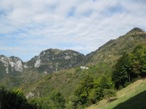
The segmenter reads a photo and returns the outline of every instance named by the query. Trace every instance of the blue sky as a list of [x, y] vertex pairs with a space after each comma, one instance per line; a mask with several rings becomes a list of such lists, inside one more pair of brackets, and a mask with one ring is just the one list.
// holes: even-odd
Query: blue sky
[[0, 0], [0, 54], [8, 56], [12, 56], [12, 55], [20, 57], [24, 61], [30, 60], [33, 56], [37, 55], [42, 51], [46, 49], [53, 48], [64, 49], [62, 50], [68, 49], [72, 49], [82, 53], [87, 54], [97, 49], [111, 39], [114, 39], [124, 34], [135, 27], [143, 28], [141, 29], [146, 30], [146, 4], [145, 0]]

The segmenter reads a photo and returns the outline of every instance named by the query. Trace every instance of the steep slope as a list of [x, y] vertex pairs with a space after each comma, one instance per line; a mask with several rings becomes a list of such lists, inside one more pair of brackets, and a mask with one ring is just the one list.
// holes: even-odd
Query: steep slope
[[116, 97], [117, 99], [115, 101], [111, 102], [107, 102], [107, 100], [105, 100], [105, 99], [101, 101], [96, 104], [89, 107], [86, 109], [145, 109], [146, 107], [145, 101], [146, 99], [146, 79], [143, 79], [139, 80], [131, 84], [125, 88], [117, 92]]
[[114, 40], [111, 40], [102, 46], [97, 50], [91, 53], [86, 56], [87, 60], [87, 63], [90, 64], [95, 65], [93, 64], [98, 64], [102, 62], [103, 63], [107, 63], [111, 65], [112, 66], [115, 62], [123, 53], [131, 51], [135, 46], [139, 44], [146, 43], [146, 32], [145, 32], [142, 30], [138, 28], [135, 28], [133, 29], [124, 35]]
[[[24, 84], [22, 85], [22, 89], [25, 91], [26, 95], [28, 98], [35, 97], [35, 98], [38, 97], [46, 97], [50, 95], [53, 91], [53, 90], [61, 92], [62, 95], [63, 93], [63, 96], [67, 98], [71, 96], [74, 92], [82, 74], [81, 73], [77, 73], [75, 69], [74, 68], [72, 69], [62, 70], [57, 73], [52, 73], [47, 75], [43, 78], [40, 79], [40, 80], [33, 82], [29, 84]], [[27, 86], [27, 90], [26, 88]]]
[[43, 51], [37, 56], [36, 56], [26, 63], [29, 68], [37, 69], [38, 71], [46, 73], [50, 73], [58, 71], [62, 69], [66, 69], [70, 68], [84, 64], [85, 56], [82, 54], [72, 50], [65, 50], [53, 49], [50, 49]]

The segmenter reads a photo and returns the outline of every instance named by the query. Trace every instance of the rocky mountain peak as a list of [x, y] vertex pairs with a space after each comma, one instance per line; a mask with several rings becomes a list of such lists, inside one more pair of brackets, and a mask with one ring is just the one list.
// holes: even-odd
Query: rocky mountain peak
[[74, 67], [81, 64], [85, 58], [86, 57], [82, 54], [78, 52], [71, 50], [66, 50], [52, 49], [48, 49], [43, 51], [37, 56], [36, 56], [29, 61], [27, 62], [27, 66], [31, 66], [31, 68], [39, 69], [40, 70], [46, 73], [46, 72], [50, 73], [51, 72], [57, 71], [61, 69], [65, 69]]
[[22, 72], [23, 70], [23, 63], [21, 59], [17, 57], [11, 56], [12, 57], [7, 57], [3, 55], [0, 55], [0, 61], [3, 65], [5, 68], [6, 73], [9, 73], [15, 71]]
[[23, 71], [23, 62], [20, 58], [12, 56], [10, 57], [9, 58], [9, 63], [12, 68], [14, 68], [14, 70], [21, 72]]
[[134, 28], [127, 33], [127, 34], [131, 34], [140, 33], [144, 33], [144, 30], [141, 29], [137, 27]]
[[49, 55], [56, 55], [62, 52], [64, 50], [54, 49], [50, 48], [52, 49], [48, 49], [41, 52], [40, 55], [41, 57]]
[[87, 60], [89, 63], [87, 64], [91, 64], [95, 65], [93, 64], [107, 63], [109, 64], [110, 62], [110, 65], [114, 65], [116, 60], [120, 58], [123, 53], [128, 52], [133, 50], [134, 48], [135, 47], [140, 44], [145, 44], [146, 42], [146, 31], [145, 33], [142, 29], [138, 28], [134, 28], [126, 34], [119, 37], [119, 38], [112, 40], [111, 40], [102, 46], [97, 50], [87, 55]]

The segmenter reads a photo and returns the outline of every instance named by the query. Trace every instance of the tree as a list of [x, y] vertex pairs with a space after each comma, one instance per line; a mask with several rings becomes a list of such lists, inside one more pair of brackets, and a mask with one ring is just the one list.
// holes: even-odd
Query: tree
[[53, 103], [53, 108], [51, 109], [64, 109], [65, 107], [65, 100], [63, 96], [62, 96], [60, 92], [58, 92], [54, 91], [51, 96], [51, 99]]
[[28, 102], [24, 95], [20, 89], [18, 89], [8, 91], [4, 89], [6, 88], [2, 87], [0, 89], [0, 98], [1, 96], [0, 101], [0, 105], [1, 109], [37, 109], [37, 107], [32, 104], [28, 103]]
[[101, 100], [102, 96], [103, 96], [102, 91], [103, 90], [99, 87], [95, 89], [91, 89], [89, 95], [88, 99], [89, 97], [89, 104], [93, 104], [100, 100]]
[[79, 102], [84, 105], [84, 104], [88, 103], [88, 97], [91, 89], [93, 89], [93, 78], [92, 77], [88, 75], [87, 77], [86, 75], [85, 79], [84, 77], [82, 81], [81, 79], [81, 82], [80, 82], [76, 91], [75, 94], [78, 98], [78, 102]]
[[125, 53], [117, 62], [114, 68], [114, 70], [112, 74], [112, 80], [114, 81], [115, 85], [115, 86], [117, 89], [121, 86], [123, 86], [123, 88], [128, 81], [129, 83], [135, 79], [136, 78], [141, 77], [145, 77], [146, 75], [146, 46], [144, 45], [138, 45], [138, 47], [137, 45], [133, 51], [129, 53]]
[[101, 100], [104, 96], [103, 92], [105, 88], [106, 89], [108, 90], [113, 89], [113, 83], [111, 79], [112, 78], [106, 75], [102, 75], [96, 79], [92, 79], [94, 78], [90, 76], [87, 76], [80, 81], [82, 82], [80, 82], [75, 94], [76, 95], [78, 99], [77, 98], [77, 103], [82, 105], [85, 106], [96, 103], [97, 101]]
[[101, 88], [104, 89], [109, 89], [113, 88], [113, 83], [111, 77], [112, 76], [108, 76], [103, 74], [104, 75], [102, 75], [97, 79], [97, 83], [96, 80], [94, 84], [96, 85], [93, 85]]
[[113, 97], [116, 96], [116, 91], [113, 89], [105, 89], [103, 90], [104, 98], [109, 99], [111, 98], [109, 97]]
[[114, 70], [112, 74], [112, 80], [114, 81], [116, 89], [117, 88], [118, 89], [120, 85], [124, 86], [125, 82], [129, 81], [128, 80], [129, 77], [130, 79], [130, 74], [129, 72], [129, 76], [127, 71], [129, 68], [128, 69], [129, 64], [128, 61], [129, 63], [129, 58], [126, 58], [129, 56], [126, 54], [124, 54], [117, 62], [115, 66]]

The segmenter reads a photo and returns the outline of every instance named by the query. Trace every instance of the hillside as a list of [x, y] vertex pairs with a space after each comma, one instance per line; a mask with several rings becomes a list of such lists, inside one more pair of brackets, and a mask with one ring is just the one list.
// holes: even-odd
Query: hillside
[[119, 37], [119, 38], [112, 40], [109, 41], [105, 44], [95, 51], [91, 53], [86, 56], [88, 65], [94, 65], [98, 64], [102, 62], [103, 63], [107, 63], [111, 65], [115, 65], [114, 64], [119, 57], [121, 57], [122, 54], [126, 52], [129, 52], [139, 44], [146, 43], [146, 32], [145, 32], [142, 30], [138, 28], [135, 28], [131, 30], [124, 35]]
[[[26, 83], [21, 86], [21, 87], [25, 92], [26, 96], [31, 97], [29, 98], [41, 97], [45, 97], [49, 96], [52, 92], [54, 90], [61, 92], [62, 95], [63, 93], [63, 96], [67, 98], [72, 95], [73, 95], [75, 89], [77, 84], [78, 84], [80, 80], [83, 76], [84, 75], [80, 73], [76, 73], [76, 70], [75, 69], [72, 69], [68, 70], [63, 70], [56, 73], [50, 74], [39, 80], [38, 81], [26, 84]], [[27, 90], [26, 88], [27, 86]]]
[[[69, 99], [74, 93], [79, 83], [82, 79], [88, 75], [93, 76], [91, 77], [97, 78], [104, 73], [110, 74], [110, 68], [109, 70], [106, 64], [102, 64], [98, 66], [92, 66], [87, 68], [89, 69], [81, 69], [80, 67], [76, 67], [74, 68], [61, 70], [57, 72], [46, 75], [44, 75], [44, 77], [36, 81], [32, 81], [31, 83], [26, 80], [26, 82], [21, 85], [21, 87], [25, 92], [25, 93], [28, 97], [30, 94], [30, 93], [34, 95], [29, 97], [43, 97], [48, 96], [53, 92], [51, 91], [56, 90], [60, 92], [66, 99]], [[30, 76], [28, 75], [28, 77], [32, 77]], [[31, 73], [35, 74], [32, 72], [31, 72]], [[39, 76], [39, 73], [38, 74]]]
[[145, 100], [146, 102], [146, 79], [142, 79], [140, 80], [139, 80], [131, 84], [125, 88], [124, 88], [116, 93], [117, 97], [116, 95], [116, 100], [112, 102], [107, 102], [107, 100], [105, 100], [105, 99], [99, 102], [98, 103], [87, 108], [85, 109], [145, 109], [146, 107]]

